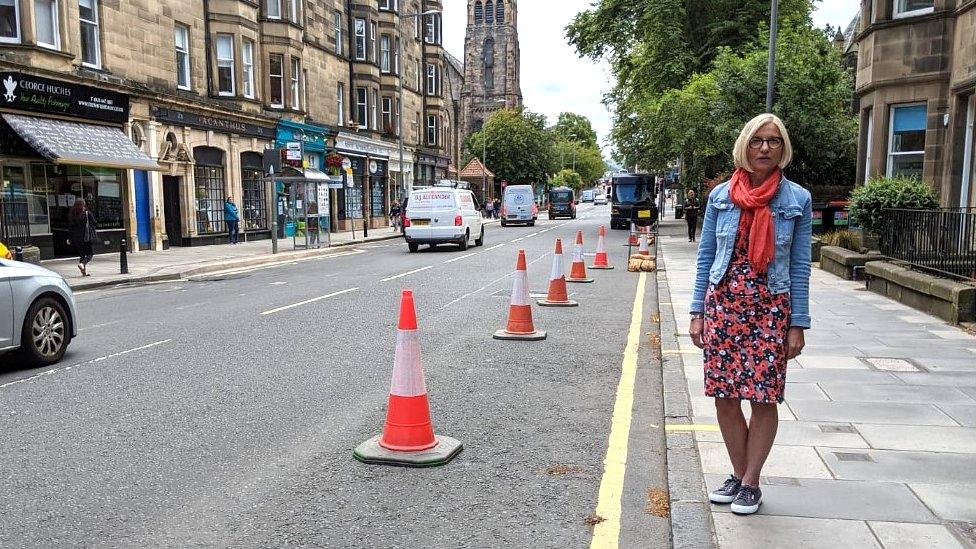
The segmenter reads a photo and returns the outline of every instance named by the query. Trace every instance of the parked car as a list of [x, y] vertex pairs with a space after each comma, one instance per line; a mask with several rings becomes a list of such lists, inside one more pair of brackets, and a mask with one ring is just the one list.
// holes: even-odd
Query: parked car
[[608, 201], [606, 194], [596, 194], [594, 198], [594, 205], [605, 205], [609, 202]]
[[466, 250], [472, 240], [476, 247], [484, 244], [484, 219], [473, 193], [468, 189], [431, 187], [412, 191], [408, 198], [403, 221], [404, 235], [410, 252], [416, 252], [421, 244], [433, 246], [443, 243], [457, 243], [461, 250]]
[[576, 201], [573, 189], [566, 187], [557, 187], [550, 190], [549, 197], [548, 215], [549, 219], [555, 219], [560, 216], [576, 219]]
[[522, 223], [531, 226], [535, 225], [538, 215], [538, 207], [535, 203], [535, 196], [533, 187], [530, 185], [510, 185], [505, 188], [502, 203], [500, 215], [502, 227], [514, 223]]
[[76, 307], [73, 293], [64, 279], [57, 273], [36, 265], [4, 259], [0, 259], [0, 353], [18, 351], [34, 364], [45, 365], [56, 363], [63, 357], [71, 340], [77, 335]]

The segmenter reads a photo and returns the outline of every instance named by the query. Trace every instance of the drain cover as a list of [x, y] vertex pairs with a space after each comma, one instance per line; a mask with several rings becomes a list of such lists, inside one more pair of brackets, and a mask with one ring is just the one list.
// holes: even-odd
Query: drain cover
[[838, 433], [855, 434], [856, 432], [852, 426], [848, 425], [836, 425], [820, 424], [818, 426], [822, 433]]
[[916, 372], [920, 370], [907, 360], [895, 358], [865, 358], [865, 360], [876, 368], [880, 370], [900, 372]]
[[838, 461], [845, 462], [874, 462], [873, 458], [867, 454], [857, 453], [837, 452], [833, 452]]

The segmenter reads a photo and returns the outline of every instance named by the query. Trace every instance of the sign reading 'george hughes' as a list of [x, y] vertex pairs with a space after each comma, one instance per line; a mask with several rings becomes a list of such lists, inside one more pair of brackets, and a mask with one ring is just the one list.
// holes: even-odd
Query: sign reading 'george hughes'
[[0, 72], [0, 82], [2, 94], [0, 98], [0, 107], [5, 108], [68, 116], [118, 124], [127, 122], [129, 107], [129, 99], [127, 95], [83, 85], [60, 81], [14, 72]]
[[155, 121], [215, 131], [221, 133], [235, 134], [248, 137], [255, 137], [270, 140], [275, 140], [275, 127], [256, 124], [211, 116], [202, 115], [194, 113], [161, 107], [153, 107], [152, 112]]

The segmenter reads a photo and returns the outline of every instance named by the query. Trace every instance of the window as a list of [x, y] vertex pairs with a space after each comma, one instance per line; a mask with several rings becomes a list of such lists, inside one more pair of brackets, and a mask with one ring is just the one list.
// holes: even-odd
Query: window
[[290, 83], [291, 95], [291, 106], [293, 110], [301, 110], [301, 63], [299, 58], [293, 57], [291, 59]]
[[263, 168], [262, 155], [252, 152], [246, 152], [241, 154], [242, 185], [243, 197], [242, 196], [243, 229], [247, 231], [262, 230], [267, 229], [267, 207], [265, 191], [265, 185], [263, 181]]
[[427, 145], [431, 146], [435, 146], [438, 144], [439, 122], [437, 115], [427, 115]]
[[865, 114], [866, 123], [864, 127], [866, 128], [865, 145], [865, 161], [864, 180], [865, 184], [870, 179], [873, 159], [872, 149], [873, 147], [873, 113], [873, 108], [866, 110], [866, 116]]
[[235, 93], [235, 74], [234, 59], [233, 36], [224, 34], [218, 34], [216, 39], [217, 65], [218, 94], [222, 96], [233, 96]]
[[195, 195], [197, 206], [197, 230], [199, 234], [212, 234], [224, 231], [224, 205], [226, 194], [225, 174], [223, 164], [223, 152], [215, 148], [202, 146], [194, 148], [193, 152], [195, 164], [194, 172]]
[[393, 99], [390, 97], [382, 97], [382, 122], [383, 126], [382, 131], [385, 133], [391, 134], [395, 133], [393, 123]]
[[425, 41], [429, 44], [441, 44], [441, 21], [440, 14], [432, 14], [425, 17], [426, 32]]
[[174, 35], [176, 62], [177, 78], [177, 84], [178, 88], [188, 90], [190, 89], [190, 70], [189, 47], [189, 28], [183, 25], [177, 24], [174, 29]]
[[272, 19], [282, 19], [282, 11], [281, 0], [266, 0], [266, 14], [267, 18]]
[[396, 75], [400, 76], [400, 40], [398, 36], [394, 40], [394, 62], [393, 71]]
[[96, 68], [100, 68], [100, 55], [98, 11], [98, 7], [97, 0], [79, 0], [79, 12], [82, 64], [88, 66]]
[[297, 24], [301, 24], [301, 13], [300, 0], [289, 0], [289, 15], [291, 21]]
[[247, 98], [254, 98], [254, 42], [250, 40], [245, 39], [242, 43], [243, 91], [243, 95]]
[[934, 11], [934, 0], [894, 0], [895, 6], [894, 17], [908, 17], [925, 14]]
[[20, 0], [0, 0], [0, 43], [20, 43], [20, 36], [19, 5]]
[[474, 10], [474, 14], [475, 24], [479, 25], [483, 24], [484, 18], [484, 9], [483, 4], [480, 0], [475, 3]]
[[361, 18], [356, 18], [354, 22], [355, 40], [355, 59], [358, 61], [366, 60], [367, 56], [366, 41], [366, 20]]
[[976, 130], [976, 95], [969, 95], [967, 114], [963, 161], [963, 176], [960, 195], [960, 207], [976, 207]]
[[488, 24], [492, 24], [494, 21], [494, 6], [492, 1], [488, 0], [485, 6], [485, 22]]
[[376, 37], [376, 33], [377, 27], [375, 22], [370, 22], [370, 33], [369, 37], [370, 43], [369, 48], [369, 52], [371, 56], [370, 60], [376, 62], [378, 58], [377, 44]]
[[36, 36], [37, 44], [41, 46], [57, 50], [60, 48], [59, 13], [57, 0], [34, 0], [35, 18]]
[[336, 103], [337, 105], [337, 125], [341, 127], [345, 126], [344, 91], [344, 83], [340, 82], [337, 85]]
[[398, 99], [394, 101], [395, 107], [394, 132], [395, 135], [400, 136], [401, 132], [401, 105]]
[[271, 54], [269, 58], [269, 75], [270, 85], [269, 96], [271, 107], [284, 108], [284, 78], [283, 55], [279, 54]]
[[391, 41], [389, 35], [382, 35], [380, 41], [380, 68], [382, 73], [391, 73], [391, 64], [390, 53]]
[[[421, 38], [421, 22], [419, 17], [412, 17], [414, 26], [414, 35], [415, 39], [419, 41]], [[418, 4], [414, 4], [412, 11], [412, 13], [417, 14], [421, 12], [421, 8]]]
[[378, 111], [379, 107], [378, 94], [376, 90], [373, 90], [372, 95], [371, 109], [372, 119], [372, 128], [375, 130], [379, 129]]
[[427, 69], [427, 87], [426, 92], [428, 96], [435, 96], [440, 94], [440, 80], [439, 67], [434, 64], [428, 64]]
[[496, 12], [495, 19], [497, 24], [503, 24], [505, 21], [505, 6], [504, 1], [500, 0], [496, 3]]
[[921, 179], [924, 159], [924, 154], [927, 108], [925, 104], [895, 106], [891, 107], [891, 119], [890, 123], [887, 172], [889, 176], [914, 176]]
[[394, 11], [398, 11], [398, 0], [379, 0], [379, 8], [382, 10]]
[[359, 129], [367, 129], [368, 125], [368, 111], [367, 107], [368, 99], [368, 92], [366, 88], [356, 88], [357, 100], [356, 122], [358, 125]]
[[416, 64], [416, 80], [415, 87], [418, 92], [422, 90], [422, 76], [423, 74], [422, 63], [419, 59]]
[[495, 55], [494, 48], [494, 40], [492, 37], [488, 37], [485, 41], [482, 59], [484, 67], [483, 73], [484, 77], [484, 86], [488, 89], [494, 89], [494, 59]]
[[342, 14], [338, 11], [333, 14], [333, 24], [334, 30], [335, 48], [334, 50], [336, 54], [341, 56], [343, 53], [343, 45]]

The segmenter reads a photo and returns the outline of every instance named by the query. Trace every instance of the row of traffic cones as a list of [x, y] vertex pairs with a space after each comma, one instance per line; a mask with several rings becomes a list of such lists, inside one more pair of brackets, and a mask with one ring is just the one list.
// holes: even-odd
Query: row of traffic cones
[[[353, 453], [356, 459], [365, 463], [417, 467], [432, 467], [446, 464], [463, 450], [462, 443], [456, 439], [435, 434], [432, 425], [418, 337], [418, 326], [412, 290], [402, 290], [393, 372], [386, 416], [382, 434], [368, 440], [357, 447]], [[507, 326], [494, 334], [495, 339], [539, 341], [546, 338], [546, 331], [535, 330], [529, 300], [527, 264], [524, 250], [519, 250]], [[587, 277], [583, 249], [583, 236], [580, 230], [577, 234], [570, 275], [567, 279], [563, 266], [561, 239], [557, 239], [547, 298], [538, 301], [538, 305], [556, 307], [576, 307], [578, 303], [568, 298], [567, 283], [592, 283], [593, 279]], [[590, 269], [613, 269], [608, 260], [605, 247], [605, 227], [600, 227], [596, 259]]]

